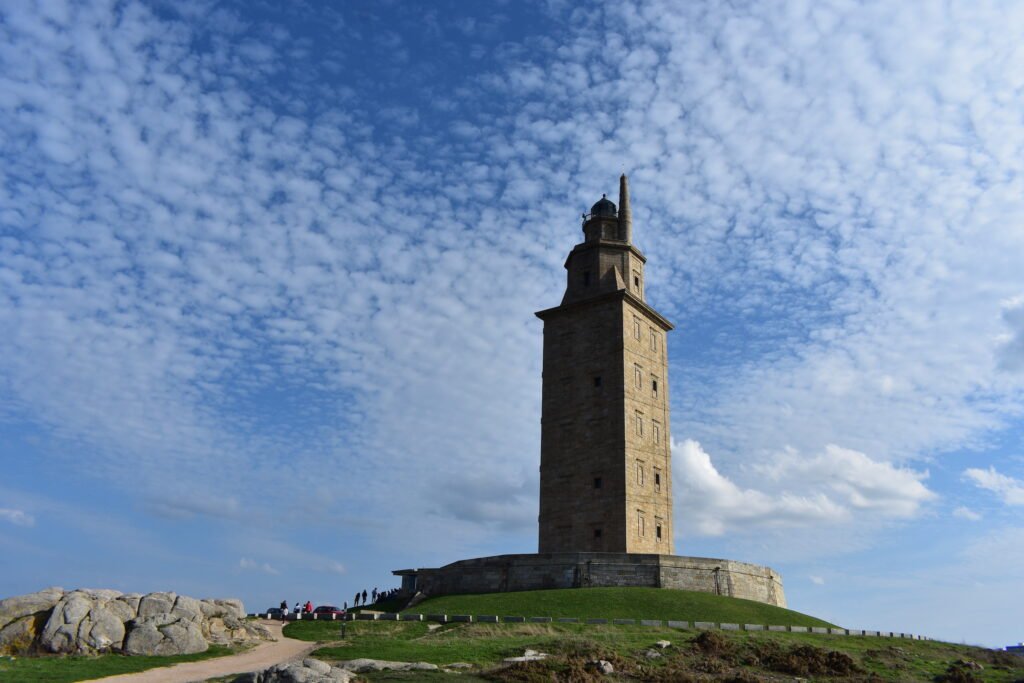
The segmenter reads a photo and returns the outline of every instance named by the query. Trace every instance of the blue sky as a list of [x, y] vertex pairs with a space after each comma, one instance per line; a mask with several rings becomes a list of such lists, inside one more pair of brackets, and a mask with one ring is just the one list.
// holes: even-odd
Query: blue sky
[[578, 217], [626, 171], [631, 179], [635, 241], [648, 257], [647, 298], [678, 326], [669, 339], [677, 552], [766, 563], [782, 571], [790, 606], [854, 627], [883, 628], [998, 646], [1020, 640], [1024, 569], [1024, 173], [1022, 5], [1006, 2], [617, 2], [469, 3], [0, 2], [0, 595], [58, 585], [240, 597], [253, 609], [295, 600], [339, 604], [358, 589], [395, 586], [389, 570], [536, 548], [541, 329], [532, 312], [558, 304], [564, 285], [563, 259], [580, 237]]

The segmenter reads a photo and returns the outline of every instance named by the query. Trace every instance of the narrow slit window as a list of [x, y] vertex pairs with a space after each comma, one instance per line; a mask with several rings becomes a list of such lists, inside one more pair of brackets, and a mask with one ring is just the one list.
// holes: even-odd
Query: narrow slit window
[[659, 543], [662, 539], [662, 528], [661, 524], [657, 524], [656, 527], [656, 539]]
[[643, 419], [641, 414], [637, 413], [635, 420], [635, 427], [636, 435], [643, 437]]
[[638, 522], [637, 520], [638, 535], [642, 537], [645, 536], [645, 521], [644, 517], [642, 513], [638, 513]]
[[652, 385], [652, 396], [657, 399], [658, 395], [658, 380], [652, 377], [651, 381]]
[[640, 288], [640, 280], [639, 276], [634, 275], [634, 285], [637, 290], [641, 289]]
[[603, 484], [602, 477], [594, 477], [593, 480], [593, 488], [596, 489], [601, 489]]
[[656, 422], [652, 421], [652, 426], [653, 436], [655, 444], [660, 444], [660, 424]]
[[636, 476], [637, 478], [637, 482], [639, 486], [644, 486], [644, 472], [642, 463], [637, 463], [637, 472]]
[[595, 388], [600, 388], [602, 385], [602, 377], [600, 376], [594, 376], [593, 380], [593, 384]]
[[601, 539], [602, 537], [602, 529], [598, 528], [595, 528], [593, 534], [595, 539]]
[[650, 348], [653, 352], [657, 350], [657, 334], [653, 328], [650, 331]]
[[660, 493], [661, 487], [661, 476], [660, 472], [655, 472], [654, 478], [655, 490]]
[[642, 369], [638, 364], [635, 368], [635, 385], [637, 389], [642, 388]]
[[639, 340], [641, 337], [641, 324], [639, 318], [634, 318], [634, 337]]

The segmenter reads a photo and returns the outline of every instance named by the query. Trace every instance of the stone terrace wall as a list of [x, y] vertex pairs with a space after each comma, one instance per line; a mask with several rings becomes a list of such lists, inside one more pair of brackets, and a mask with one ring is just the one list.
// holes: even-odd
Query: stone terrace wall
[[[396, 571], [407, 579], [402, 585], [431, 597], [450, 594], [483, 593], [581, 587], [655, 587], [699, 591], [752, 600], [782, 607], [786, 606], [781, 576], [768, 567], [729, 560], [650, 554], [620, 553], [544, 553], [536, 554], [503, 555], [459, 561], [440, 568]], [[415, 574], [415, 585], [408, 579]]]

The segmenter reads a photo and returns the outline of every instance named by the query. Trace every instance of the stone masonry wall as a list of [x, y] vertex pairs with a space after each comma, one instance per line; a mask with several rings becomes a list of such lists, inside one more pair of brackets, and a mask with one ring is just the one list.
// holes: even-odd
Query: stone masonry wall
[[673, 554], [671, 465], [666, 331], [648, 310], [627, 296], [621, 301], [624, 399], [623, 416], [625, 427], [624, 459], [626, 490], [623, 513], [627, 521], [626, 553]]
[[540, 484], [539, 552], [630, 552], [669, 554], [673, 552], [671, 464], [666, 333], [672, 327], [632, 293], [614, 292], [539, 313], [545, 321]]
[[541, 552], [574, 551], [625, 552], [627, 531], [623, 507], [626, 485], [623, 474], [623, 403], [621, 333], [621, 307], [613, 301], [602, 300], [580, 304], [545, 321], [541, 448], [539, 547]]
[[406, 584], [409, 588], [431, 597], [450, 594], [483, 593], [568, 588], [605, 587], [653, 587], [699, 591], [752, 600], [782, 607], [786, 606], [781, 576], [771, 568], [731, 560], [634, 553], [542, 553], [496, 556], [459, 561], [439, 568], [400, 571], [405, 576], [415, 573], [415, 586]]

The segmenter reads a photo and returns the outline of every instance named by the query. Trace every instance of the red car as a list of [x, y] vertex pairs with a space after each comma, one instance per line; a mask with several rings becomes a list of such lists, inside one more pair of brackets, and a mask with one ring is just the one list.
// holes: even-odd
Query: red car
[[314, 614], [321, 617], [326, 616], [332, 616], [336, 617], [344, 615], [345, 611], [337, 606], [327, 605], [322, 605], [316, 607], [313, 611]]

